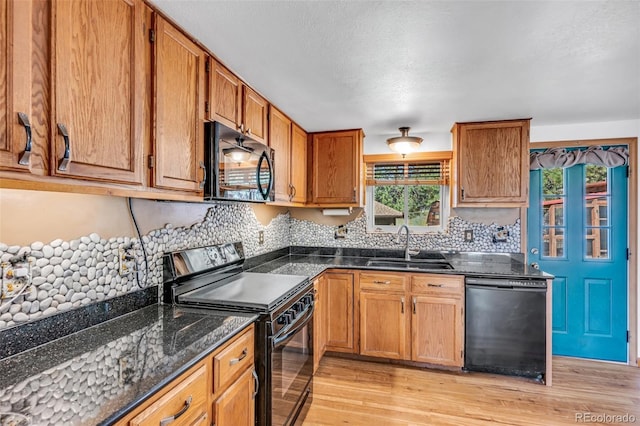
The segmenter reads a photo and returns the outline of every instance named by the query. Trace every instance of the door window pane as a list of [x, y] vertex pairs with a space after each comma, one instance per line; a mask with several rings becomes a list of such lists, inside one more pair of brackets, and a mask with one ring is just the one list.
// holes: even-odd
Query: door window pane
[[602, 227], [586, 228], [586, 238], [585, 257], [595, 259], [609, 259], [609, 228]]
[[550, 169], [542, 169], [542, 191], [544, 195], [560, 195], [564, 194], [564, 184], [565, 178], [564, 173], [564, 169], [560, 168], [552, 168]]
[[543, 244], [542, 256], [547, 257], [564, 257], [564, 241], [565, 229], [562, 227], [543, 227], [543, 236], [542, 240]]
[[549, 226], [564, 225], [564, 199], [562, 196], [561, 198], [545, 199], [543, 202], [543, 224]]

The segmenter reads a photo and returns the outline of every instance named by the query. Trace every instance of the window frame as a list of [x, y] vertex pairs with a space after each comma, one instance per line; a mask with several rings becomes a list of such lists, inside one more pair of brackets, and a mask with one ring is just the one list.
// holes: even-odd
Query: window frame
[[[446, 224], [450, 215], [450, 169], [453, 156], [452, 151], [436, 151], [432, 152], [424, 152], [409, 154], [406, 157], [399, 154], [387, 154], [367, 155], [363, 156], [365, 167], [365, 175], [372, 165], [381, 164], [397, 164], [401, 163], [416, 164], [422, 164], [426, 162], [439, 163], [443, 166], [446, 162], [446, 175], [441, 178], [447, 183], [440, 183], [440, 224], [437, 226], [422, 226], [408, 225], [408, 190], [409, 186], [418, 185], [427, 185], [427, 183], [413, 184], [399, 184], [404, 187], [404, 197], [403, 224], [407, 224], [412, 232], [419, 233], [441, 232], [446, 229]], [[376, 185], [369, 185], [365, 176], [365, 211], [367, 216], [366, 227], [367, 232], [372, 233], [393, 233], [397, 231], [400, 226], [392, 225], [375, 225], [375, 216], [373, 199], [375, 200], [374, 192]]]

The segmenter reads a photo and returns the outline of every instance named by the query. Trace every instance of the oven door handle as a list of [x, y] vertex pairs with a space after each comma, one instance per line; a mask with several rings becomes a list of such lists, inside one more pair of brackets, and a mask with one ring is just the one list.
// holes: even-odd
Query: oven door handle
[[274, 348], [294, 335], [303, 328], [311, 321], [313, 317], [313, 313], [315, 309], [315, 304], [312, 303], [309, 309], [305, 313], [304, 317], [294, 323], [293, 322], [294, 328], [284, 329], [278, 334], [272, 338], [272, 348]]

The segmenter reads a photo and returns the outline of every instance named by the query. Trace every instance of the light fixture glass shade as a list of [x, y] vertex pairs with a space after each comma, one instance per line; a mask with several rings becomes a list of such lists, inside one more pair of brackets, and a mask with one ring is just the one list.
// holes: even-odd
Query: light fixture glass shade
[[251, 151], [247, 150], [247, 148], [234, 147], [234, 148], [223, 149], [224, 156], [232, 160], [233, 161], [238, 163], [248, 161], [251, 155]]
[[409, 153], [417, 151], [419, 147], [423, 140], [422, 138], [408, 135], [410, 128], [408, 127], [400, 127], [401, 136], [387, 139], [387, 143], [390, 149], [403, 155], [403, 156]]

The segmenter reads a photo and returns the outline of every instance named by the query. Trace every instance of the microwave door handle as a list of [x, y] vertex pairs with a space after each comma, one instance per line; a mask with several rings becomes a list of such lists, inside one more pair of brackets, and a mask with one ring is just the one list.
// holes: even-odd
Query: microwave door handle
[[[264, 151], [261, 156], [256, 168], [257, 182], [258, 190], [263, 198], [263, 199], [267, 200], [272, 189], [273, 183], [273, 170], [271, 162], [268, 155], [266, 151]], [[266, 189], [267, 190], [263, 189], [263, 185], [261, 179], [261, 170], [263, 161], [266, 161], [267, 165], [269, 178]]]

